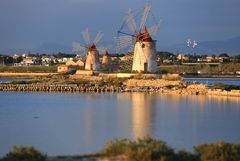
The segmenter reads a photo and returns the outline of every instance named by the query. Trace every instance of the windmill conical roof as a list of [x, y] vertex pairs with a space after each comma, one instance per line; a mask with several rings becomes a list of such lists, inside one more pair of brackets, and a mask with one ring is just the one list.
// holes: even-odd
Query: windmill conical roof
[[110, 54], [106, 51], [108, 50], [104, 50], [102, 54], [104, 56], [108, 56]]
[[96, 50], [97, 49], [95, 44], [93, 43], [94, 44], [90, 45], [89, 50]]
[[153, 41], [148, 31], [146, 26], [145, 25], [144, 31], [142, 33], [142, 41], [148, 42], [152, 42]]

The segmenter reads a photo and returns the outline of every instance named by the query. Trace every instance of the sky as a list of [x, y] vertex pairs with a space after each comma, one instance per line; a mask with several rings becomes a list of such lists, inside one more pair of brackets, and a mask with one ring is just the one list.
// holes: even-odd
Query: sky
[[222, 40], [240, 36], [240, 0], [147, 0], [60, 0], [0, 0], [0, 48], [18, 48], [25, 49], [38, 47], [45, 43], [57, 43], [71, 46], [72, 41], [82, 41], [82, 30], [89, 28], [91, 36], [95, 35], [98, 31], [102, 31], [105, 35], [102, 41], [106, 43], [112, 42], [123, 21], [123, 18], [129, 8], [136, 10], [142, 9], [146, 2], [152, 5], [152, 12], [156, 18], [161, 21], [161, 27], [155, 38], [158, 40], [158, 45], [166, 46], [186, 42], [187, 38], [191, 38], [198, 41]]

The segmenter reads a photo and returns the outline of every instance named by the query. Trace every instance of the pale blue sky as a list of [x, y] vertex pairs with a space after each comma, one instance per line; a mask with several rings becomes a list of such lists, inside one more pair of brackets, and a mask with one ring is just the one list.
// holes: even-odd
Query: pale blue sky
[[[87, 27], [95, 34], [98, 30], [105, 33], [104, 42], [111, 42], [122, 23], [123, 17], [129, 8], [136, 9], [141, 9], [147, 1], [143, 0], [0, 0], [0, 48], [8, 47], [13, 48], [32, 48], [37, 47], [46, 42], [58, 43], [71, 46], [71, 41], [76, 41], [81, 39], [81, 32]], [[179, 43], [183, 43], [190, 37], [199, 41], [226, 39], [231, 38], [236, 36], [240, 36], [240, 0], [149, 0], [153, 12], [156, 17], [162, 20], [161, 28], [156, 38], [159, 46], [165, 46]]]

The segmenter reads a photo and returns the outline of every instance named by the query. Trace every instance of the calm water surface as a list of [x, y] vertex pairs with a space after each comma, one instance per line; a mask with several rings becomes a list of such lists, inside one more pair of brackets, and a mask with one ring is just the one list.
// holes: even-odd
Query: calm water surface
[[184, 80], [191, 83], [195, 82], [197, 83], [210, 84], [221, 83], [231, 85], [236, 85], [240, 86], [240, 78], [196, 78], [198, 79], [194, 78], [184, 78]]
[[9, 151], [13, 145], [32, 145], [49, 155], [69, 155], [96, 152], [109, 140], [115, 138], [128, 138], [133, 139], [147, 135], [165, 141], [171, 146], [177, 149], [184, 148], [192, 151], [192, 145], [203, 143], [208, 143], [222, 140], [240, 144], [240, 98], [215, 97], [199, 96], [189, 96], [167, 95], [139, 93], [123, 93], [115, 94], [111, 93], [103, 94], [72, 94], [50, 93], [18, 93], [0, 92], [0, 156]]
[[0, 83], [5, 83], [15, 81], [26, 81], [31, 79], [25, 78], [0, 78]]

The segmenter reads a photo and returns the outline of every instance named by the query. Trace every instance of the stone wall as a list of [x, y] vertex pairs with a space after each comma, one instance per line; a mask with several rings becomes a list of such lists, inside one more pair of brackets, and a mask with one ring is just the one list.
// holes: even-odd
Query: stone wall
[[209, 89], [207, 94], [210, 95], [225, 96], [231, 96], [240, 97], [240, 90], [234, 90], [228, 91], [220, 89]]
[[174, 86], [182, 86], [183, 84], [183, 82], [181, 81], [169, 81], [161, 79], [146, 80], [140, 79], [130, 79], [126, 81], [126, 87], [153, 87], [159, 87]]

